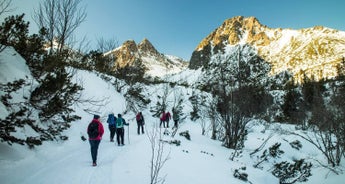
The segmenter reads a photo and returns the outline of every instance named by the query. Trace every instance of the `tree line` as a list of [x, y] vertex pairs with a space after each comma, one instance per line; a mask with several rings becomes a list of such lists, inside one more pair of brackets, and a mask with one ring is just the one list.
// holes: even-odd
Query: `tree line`
[[[275, 122], [295, 124], [297, 129], [310, 130], [311, 134], [295, 134], [308, 141], [323, 153], [331, 167], [339, 166], [341, 160], [344, 156], [345, 140], [345, 110], [344, 97], [345, 93], [344, 61], [338, 65], [338, 76], [332, 79], [317, 81], [312, 78], [304, 77], [303, 83], [296, 83], [289, 72], [284, 72], [275, 76], [269, 76], [270, 67], [268, 63], [255, 54], [255, 50], [250, 45], [239, 45], [234, 48], [233, 53], [229, 54], [220, 51], [214, 56], [213, 61], [203, 67], [203, 77], [205, 78], [195, 85], [195, 92], [190, 99], [193, 109], [190, 115], [192, 120], [201, 122], [204, 134], [205, 132], [205, 119], [210, 120], [211, 138], [221, 140], [224, 146], [236, 150], [240, 150], [243, 146], [247, 132], [247, 127], [248, 122], [254, 119], [262, 119], [268, 122]], [[278, 91], [283, 97], [272, 95]]]

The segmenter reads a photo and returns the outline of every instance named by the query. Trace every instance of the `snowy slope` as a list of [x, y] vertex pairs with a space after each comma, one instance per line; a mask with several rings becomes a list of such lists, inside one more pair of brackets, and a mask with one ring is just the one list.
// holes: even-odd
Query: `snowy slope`
[[[46, 142], [42, 145], [32, 150], [19, 145], [10, 146], [0, 142], [0, 181], [4, 184], [53, 184], [68, 183], [79, 184], [92, 183], [103, 184], [124, 183], [133, 184], [150, 183], [150, 172], [151, 146], [148, 136], [154, 131], [160, 131], [155, 128], [160, 121], [153, 117], [149, 108], [142, 111], [146, 121], [145, 128], [147, 133], [143, 135], [136, 135], [136, 126], [133, 113], [125, 114], [124, 117], [130, 125], [125, 131], [125, 146], [120, 147], [109, 141], [109, 132], [105, 123], [108, 112], [121, 113], [125, 111], [125, 100], [122, 94], [116, 92], [115, 88], [95, 73], [77, 70], [74, 77], [75, 81], [83, 85], [82, 99], [86, 101], [91, 99], [96, 101], [96, 104], [82, 103], [75, 104], [74, 109], [83, 118], [73, 123], [71, 128], [64, 133], [69, 136], [69, 140], [62, 142]], [[322, 166], [314, 160], [318, 160], [323, 164], [327, 164], [323, 155], [307, 142], [298, 137], [290, 135], [287, 131], [292, 131], [296, 133], [303, 133], [300, 131], [296, 131], [292, 125], [272, 124], [253, 120], [248, 126], [249, 130], [244, 150], [232, 161], [229, 159], [234, 151], [222, 147], [220, 141], [211, 140], [208, 135], [202, 136], [200, 122], [192, 122], [187, 118], [181, 125], [175, 137], [162, 135], [163, 141], [180, 140], [182, 145], [178, 146], [171, 144], [164, 144], [164, 158], [168, 158], [160, 173], [165, 179], [165, 184], [204, 184], [215, 183], [219, 184], [238, 183], [247, 183], [233, 177], [234, 170], [245, 167], [245, 171], [248, 175], [248, 179], [251, 183], [266, 184], [275, 184], [280, 182], [271, 173], [273, 164], [277, 162], [303, 158], [313, 163], [312, 175], [306, 183], [315, 184], [319, 183], [338, 184], [345, 180], [345, 174], [337, 175]], [[91, 167], [91, 157], [88, 142], [83, 142], [80, 137], [86, 134], [86, 128], [93, 115], [89, 111], [98, 112], [105, 127], [105, 134], [99, 148], [98, 167]], [[281, 147], [284, 151], [280, 158], [272, 159], [262, 163], [260, 169], [252, 166], [258, 162], [258, 158], [262, 152], [277, 142], [281, 143]], [[7, 62], [8, 71], [16, 71], [11, 78], [21, 78], [28, 75], [26, 65]], [[148, 86], [146, 90], [152, 100], [151, 104], [155, 104], [157, 94], [162, 92], [162, 86]], [[289, 143], [297, 139], [302, 142], [303, 147], [299, 150], [292, 149]], [[257, 148], [270, 136], [272, 136], [260, 152], [250, 156], [253, 151]], [[191, 141], [178, 134], [184, 131], [190, 131]], [[178, 88], [177, 90], [189, 97], [191, 89]], [[186, 100], [185, 114], [189, 113], [191, 108]], [[168, 102], [173, 100], [174, 92], [170, 92]], [[345, 163], [343, 162], [338, 170], [344, 170]], [[5, 116], [5, 111], [0, 111], [1, 116]], [[8, 56], [16, 54], [11, 51]]]
[[0, 72], [0, 82], [3, 83], [11, 82], [15, 80], [22, 79], [24, 79], [32, 75], [28, 67], [25, 63], [25, 60], [11, 47], [6, 47], [5, 51], [0, 52], [0, 67], [1, 65]]
[[[31, 73], [28, 67], [25, 63], [25, 61], [12, 47], [8, 47], [3, 50], [5, 51], [0, 52], [0, 84], [5, 84], [9, 82], [12, 82], [16, 80], [23, 79], [27, 81], [31, 81], [34, 86], [36, 82], [31, 75]], [[14, 103], [19, 103], [23, 101], [23, 97], [27, 97], [31, 86], [26, 86], [26, 87], [22, 89], [20, 94], [15, 94], [16, 98], [15, 96]], [[0, 118], [3, 119], [7, 116], [9, 112], [6, 109], [6, 108], [3, 103], [0, 102]], [[4, 95], [4, 93], [1, 89], [0, 94], [0, 96]]]

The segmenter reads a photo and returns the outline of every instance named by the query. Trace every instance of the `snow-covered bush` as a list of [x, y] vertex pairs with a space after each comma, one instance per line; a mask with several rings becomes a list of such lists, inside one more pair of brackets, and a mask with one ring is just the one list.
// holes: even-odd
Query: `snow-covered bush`
[[259, 156], [259, 161], [253, 166], [256, 168], [258, 168], [260, 164], [261, 164], [265, 161], [267, 161], [270, 157], [272, 158], [276, 158], [281, 156], [281, 155], [285, 152], [279, 149], [281, 145], [281, 143], [276, 143], [270, 147], [269, 148], [269, 149], [264, 150], [264, 151], [260, 157]]
[[192, 140], [191, 139], [188, 129], [187, 131], [181, 132], [180, 131], [179, 135], [184, 137], [188, 140]]
[[311, 176], [311, 170], [312, 164], [304, 161], [304, 159], [299, 159], [301, 160], [295, 160], [294, 163], [290, 163], [286, 161], [281, 162], [274, 165], [274, 169], [272, 172], [273, 175], [279, 178], [280, 182], [280, 184], [291, 184], [297, 182], [303, 182], [307, 181], [309, 176]]
[[233, 177], [234, 175], [234, 177], [239, 179], [243, 181], [246, 181], [247, 183], [248, 179], [248, 174], [244, 172], [246, 169], [246, 167], [242, 167], [238, 169], [235, 169], [234, 172]]

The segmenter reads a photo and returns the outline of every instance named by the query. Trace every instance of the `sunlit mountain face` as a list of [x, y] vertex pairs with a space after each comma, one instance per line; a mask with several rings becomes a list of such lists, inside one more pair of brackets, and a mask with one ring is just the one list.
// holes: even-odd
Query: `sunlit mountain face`
[[189, 69], [205, 68], [217, 58], [221, 55], [228, 56], [235, 53], [238, 57], [232, 57], [237, 60], [245, 58], [252, 57], [253, 52], [247, 53], [239, 51], [239, 53], [234, 51], [244, 47], [252, 47], [256, 55], [270, 64], [270, 75], [276, 75], [285, 72], [290, 73], [294, 78], [295, 82], [302, 83], [304, 76], [315, 80], [328, 79], [339, 75], [339, 67], [343, 64], [345, 53], [345, 32], [332, 29], [320, 26], [297, 30], [277, 28], [270, 28], [262, 24], [254, 17], [248, 17], [238, 16], [224, 21], [222, 25], [216, 29], [200, 42], [194, 51], [190, 60]]
[[168, 74], [172, 74], [177, 73], [187, 68], [188, 64], [187, 62], [180, 58], [175, 56], [165, 55], [156, 50], [152, 43], [148, 39], [144, 39], [143, 41], [137, 44], [132, 40], [125, 41], [121, 46], [107, 53], [113, 55], [115, 59], [115, 63], [114, 68], [119, 67], [123, 67], [127, 65], [135, 65], [139, 66], [144, 70], [146, 75], [154, 77], [161, 77]]

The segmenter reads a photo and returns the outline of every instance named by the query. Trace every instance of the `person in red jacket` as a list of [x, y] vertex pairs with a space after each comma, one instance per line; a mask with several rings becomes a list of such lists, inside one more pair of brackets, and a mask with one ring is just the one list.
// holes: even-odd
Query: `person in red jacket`
[[159, 127], [163, 126], [161, 125], [163, 124], [164, 129], [165, 127], [166, 115], [165, 111], [163, 111], [162, 116], [160, 118], [160, 123]]
[[144, 126], [145, 122], [144, 118], [142, 114], [142, 112], [140, 112], [136, 115], [137, 127], [137, 132], [139, 136], [140, 134], [140, 128], [143, 135], [144, 133]]
[[169, 122], [171, 118], [171, 116], [170, 112], [167, 112], [165, 116], [165, 120], [167, 125], [167, 128], [169, 128]]
[[104, 128], [102, 124], [99, 119], [100, 119], [100, 116], [95, 114], [93, 119], [88, 126], [87, 131], [87, 132], [89, 136], [89, 141], [91, 149], [92, 164], [93, 166], [97, 166], [97, 158], [98, 148], [101, 141], [102, 137], [104, 133]]

